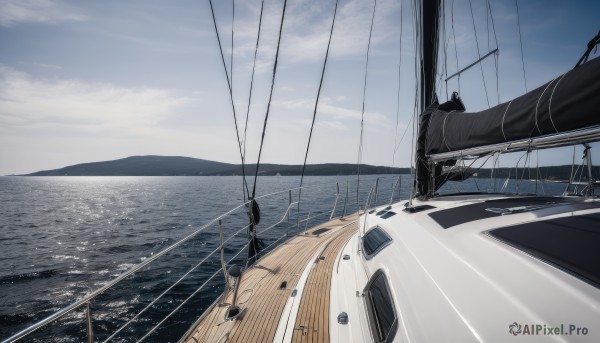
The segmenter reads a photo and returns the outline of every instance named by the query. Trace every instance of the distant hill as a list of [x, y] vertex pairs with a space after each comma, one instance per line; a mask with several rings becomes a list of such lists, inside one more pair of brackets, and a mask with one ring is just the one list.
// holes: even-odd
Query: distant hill
[[[151, 156], [134, 156], [116, 160], [78, 164], [58, 169], [35, 172], [24, 176], [193, 176], [242, 175], [242, 166], [237, 164], [231, 164], [187, 157], [173, 156]], [[306, 166], [305, 175], [351, 175], [356, 174], [357, 168], [355, 164], [315, 164]], [[261, 164], [259, 168], [259, 175], [300, 175], [302, 171], [302, 165]], [[410, 168], [394, 168], [381, 166], [361, 165], [360, 170], [362, 174], [410, 174]], [[246, 174], [255, 175], [256, 165], [246, 165]]]
[[[180, 156], [134, 156], [116, 160], [78, 164], [58, 169], [39, 171], [24, 176], [218, 176], [237, 176], [242, 175], [242, 166], [238, 164], [232, 164]], [[321, 176], [332, 175], [355, 175], [357, 171], [356, 164], [327, 163], [306, 165], [305, 175]], [[301, 175], [303, 165], [260, 164], [259, 175], [266, 176], [272, 176], [277, 175], [288, 176]], [[571, 165], [540, 167], [539, 171], [542, 179], [553, 180], [569, 180], [571, 172]], [[382, 166], [360, 165], [360, 171], [362, 175], [385, 174], [410, 174], [410, 168], [394, 168]], [[501, 179], [509, 177], [514, 179], [517, 174], [514, 168], [497, 168], [494, 172], [494, 177]], [[518, 168], [518, 177], [535, 178], [537, 170], [533, 168], [529, 169]], [[491, 169], [481, 169], [476, 171], [478, 178], [490, 178]], [[249, 164], [245, 169], [247, 175], [255, 175], [256, 164]], [[592, 166], [593, 174], [596, 178], [600, 177], [600, 166]], [[582, 179], [586, 179], [585, 172]]]
[[234, 168], [235, 165], [224, 163], [192, 158], [175, 156], [133, 156], [121, 159], [108, 161], [78, 164], [58, 169], [41, 171], [29, 174], [26, 176], [147, 176], [192, 175], [205, 175], [214, 173], [224, 170]]

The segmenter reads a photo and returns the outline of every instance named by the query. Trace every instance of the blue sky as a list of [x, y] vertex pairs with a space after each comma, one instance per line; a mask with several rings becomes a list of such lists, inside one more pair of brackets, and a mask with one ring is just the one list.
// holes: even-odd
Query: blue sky
[[[118, 1], [0, 0], [0, 175], [57, 168], [72, 164], [151, 154], [187, 156], [234, 163], [240, 163], [227, 87], [207, 1]], [[335, 1], [288, 0], [278, 69], [262, 162], [296, 164], [302, 163]], [[363, 163], [382, 165], [409, 166], [411, 147], [410, 119], [414, 108], [414, 42], [411, 1], [403, 1], [403, 25], [400, 110], [396, 129], [399, 54], [400, 0], [378, 0], [367, 82]], [[367, 0], [341, 0], [308, 163], [338, 162], [355, 163], [357, 159], [366, 48], [373, 1]], [[595, 1], [519, 1], [527, 85], [529, 90], [572, 68], [597, 30], [600, 3]], [[498, 47], [498, 79], [493, 57], [482, 64], [490, 106], [522, 94], [524, 88], [515, 1], [490, 1]], [[265, 0], [265, 11], [247, 137], [247, 161], [256, 161], [269, 88], [283, 0]], [[239, 125], [245, 120], [260, 2], [256, 0], [237, 1], [234, 31], [233, 86]], [[468, 0], [445, 1], [448, 75], [459, 69], [477, 59], [474, 28]], [[460, 91], [469, 111], [487, 109], [481, 70], [476, 66], [461, 76]], [[472, 0], [479, 50], [482, 55], [497, 45], [484, 0]], [[231, 0], [217, 0], [215, 10], [228, 65], [231, 57]], [[540, 153], [541, 163], [558, 161], [558, 155]], [[448, 93], [459, 89], [457, 80], [448, 83]], [[393, 147], [408, 126], [407, 135], [397, 148]], [[571, 152], [565, 155], [558, 163], [570, 163]], [[450, 14], [454, 14], [454, 36], [451, 32]], [[442, 86], [439, 97], [446, 99], [446, 89]]]

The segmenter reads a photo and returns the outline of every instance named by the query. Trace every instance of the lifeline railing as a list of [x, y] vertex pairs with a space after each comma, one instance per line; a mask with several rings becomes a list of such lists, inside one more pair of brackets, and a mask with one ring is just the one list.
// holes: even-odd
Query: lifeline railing
[[[105, 285], [62, 309], [30, 326], [3, 340], [1, 343], [16, 342], [59, 320], [75, 310], [84, 307], [88, 342], [94, 342], [93, 318], [90, 307], [91, 301], [110, 290], [115, 286], [160, 258], [194, 238], [218, 222], [221, 231], [222, 220], [238, 211], [243, 210], [249, 206], [250, 201], [247, 201], [211, 220], [193, 232], [158, 253], [154, 254], [112, 280]], [[245, 231], [249, 229], [250, 224], [241, 227], [220, 244], [151, 301], [141, 310], [119, 327], [102, 342], [109, 342], [125, 329], [138, 320], [140, 316], [154, 306], [158, 300], [162, 298], [177, 286], [193, 272], [203, 265], [208, 259], [224, 249], [226, 244]], [[340, 194], [339, 181], [336, 185], [336, 193], [334, 203], [331, 211], [313, 211], [317, 213], [311, 216], [312, 209], [308, 209], [306, 218], [296, 221], [294, 225], [288, 226], [285, 233], [261, 250], [266, 252], [287, 237], [291, 238], [290, 229], [300, 230], [299, 224], [303, 223], [305, 232], [310, 221], [329, 214], [321, 223], [334, 218]], [[197, 289], [144, 334], [137, 342], [141, 342], [150, 336], [174, 314], [198, 293], [204, 289], [216, 276], [223, 272], [221, 268], [217, 268]], [[288, 192], [288, 203], [283, 214], [279, 220], [256, 233], [260, 237], [269, 231], [283, 223], [286, 219], [290, 221], [290, 210], [301, 201], [292, 201], [292, 192], [300, 190], [300, 187], [272, 193], [257, 197], [256, 200], [267, 199]], [[386, 177], [378, 177], [370, 191], [365, 204], [364, 211], [368, 211], [373, 205], [377, 206], [377, 197], [379, 186], [379, 180]], [[401, 179], [399, 175], [394, 182], [390, 194], [390, 206], [394, 199], [395, 190], [399, 189], [397, 199], [401, 197], [400, 188]], [[343, 210], [340, 217], [348, 216], [349, 194], [349, 184], [347, 180]], [[248, 242], [245, 242], [233, 257], [228, 260], [228, 265], [238, 258], [248, 247]], [[306, 186], [301, 189], [311, 189], [319, 186]], [[360, 205], [356, 203], [357, 209], [360, 213]]]

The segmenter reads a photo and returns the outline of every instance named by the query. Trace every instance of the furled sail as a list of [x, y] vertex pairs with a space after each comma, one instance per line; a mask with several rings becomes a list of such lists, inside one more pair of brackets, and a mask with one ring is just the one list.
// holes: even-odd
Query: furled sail
[[[480, 112], [449, 111], [438, 108], [431, 113], [426, 133], [425, 156], [430, 156], [452, 152], [461, 152], [478, 147], [531, 139], [600, 126], [600, 57], [579, 66], [534, 90], [510, 101]], [[451, 158], [457, 157], [446, 154]]]

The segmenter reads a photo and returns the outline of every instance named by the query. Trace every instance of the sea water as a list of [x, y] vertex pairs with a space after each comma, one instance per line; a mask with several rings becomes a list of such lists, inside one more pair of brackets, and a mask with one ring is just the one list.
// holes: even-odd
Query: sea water
[[[85, 296], [134, 266], [198, 230], [213, 219], [243, 203], [245, 187], [240, 177], [0, 177], [0, 339], [4, 339]], [[207, 226], [190, 240], [123, 281], [91, 302], [91, 312], [96, 341], [102, 341], [146, 306], [202, 260], [206, 260], [116, 337], [115, 341], [130, 342], [140, 338], [177, 307], [182, 306], [145, 341], [152, 342], [175, 342], [223, 290], [224, 284], [219, 253], [209, 254], [220, 246], [219, 234], [232, 239], [225, 245], [224, 260], [243, 265], [248, 263], [246, 254], [248, 217], [242, 205], [221, 220]], [[360, 176], [360, 193], [356, 190], [357, 176], [305, 176], [301, 205], [297, 207], [298, 190], [286, 191], [299, 185], [300, 177], [259, 177], [256, 184], [257, 196], [270, 195], [257, 199], [261, 209], [261, 220], [257, 231], [268, 230], [259, 235], [266, 252], [295, 234], [330, 217], [335, 203], [334, 217], [357, 211], [357, 200], [363, 207], [377, 180], [377, 198], [370, 201], [380, 205], [408, 197], [411, 183], [410, 175], [404, 175], [400, 185], [393, 189], [397, 176]], [[81, 308], [35, 334], [26, 341], [80, 342], [86, 339], [85, 311]], [[449, 183], [445, 188], [449, 191], [491, 191], [493, 184], [499, 190], [504, 185], [501, 179], [492, 184], [488, 180], [472, 180], [461, 183]], [[539, 183], [521, 182], [521, 191], [541, 191], [543, 186]], [[560, 194], [565, 186], [545, 184], [545, 194]], [[510, 181], [507, 190], [515, 192], [517, 183]], [[250, 177], [247, 190], [252, 191], [254, 184]], [[202, 290], [191, 296], [204, 283]]]
[[[0, 338], [5, 338], [83, 297], [134, 266], [197, 230], [212, 219], [243, 203], [243, 183], [240, 177], [0, 177]], [[287, 189], [299, 186], [299, 177], [259, 177], [256, 187], [258, 196], [280, 192], [257, 200], [262, 211], [258, 231], [276, 225], [260, 237], [264, 246], [283, 241], [288, 237], [310, 226], [329, 219], [337, 194], [336, 181], [340, 187], [335, 216], [341, 216], [345, 202], [348, 215], [356, 210], [356, 176], [335, 177], [305, 177], [299, 216], [297, 205], [289, 206], [290, 201], [297, 202], [298, 190], [293, 190], [291, 199]], [[166, 289], [219, 245], [219, 224], [215, 222], [191, 240], [124, 281], [92, 302], [91, 309], [96, 340], [104, 339]], [[207, 278], [220, 268], [220, 255], [216, 254], [199, 267], [123, 332], [118, 341], [135, 341], [194, 292]], [[175, 341], [216, 298], [223, 290], [223, 277], [219, 274], [146, 341]], [[86, 330], [83, 308], [69, 315], [34, 336], [40, 341], [54, 340], [62, 342], [85, 340]], [[244, 206], [222, 219], [221, 227], [226, 239], [249, 223]], [[226, 245], [225, 258], [230, 259], [243, 249], [247, 241], [247, 229], [242, 231]], [[380, 178], [379, 203], [383, 202], [383, 193], [389, 200], [394, 177], [389, 176]], [[364, 202], [377, 176], [362, 176], [359, 201]], [[245, 264], [247, 255], [244, 250], [233, 263]], [[247, 190], [252, 191], [253, 181], [250, 177]], [[350, 185], [346, 199], [346, 182]], [[403, 189], [407, 190], [408, 176]], [[396, 198], [401, 196], [396, 189]]]

